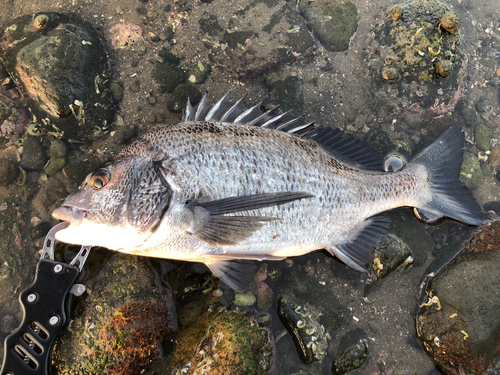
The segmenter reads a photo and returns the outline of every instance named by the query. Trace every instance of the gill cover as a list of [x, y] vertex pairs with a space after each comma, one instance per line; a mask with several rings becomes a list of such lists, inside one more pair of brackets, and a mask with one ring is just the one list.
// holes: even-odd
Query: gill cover
[[172, 191], [167, 183], [164, 179], [160, 170], [162, 166], [158, 163], [149, 160], [146, 162], [142, 162], [135, 166], [129, 195], [130, 197], [128, 220], [129, 224], [134, 227], [140, 232], [144, 232], [150, 230], [154, 230], [159, 223], [164, 213], [168, 209]]

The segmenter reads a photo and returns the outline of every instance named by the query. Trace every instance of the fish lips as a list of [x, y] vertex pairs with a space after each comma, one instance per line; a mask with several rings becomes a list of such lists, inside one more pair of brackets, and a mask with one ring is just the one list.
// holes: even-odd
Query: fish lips
[[56, 219], [62, 220], [63, 221], [68, 222], [72, 225], [77, 226], [81, 224], [85, 215], [85, 211], [75, 208], [66, 206], [62, 206], [57, 208], [52, 212], [52, 216]]

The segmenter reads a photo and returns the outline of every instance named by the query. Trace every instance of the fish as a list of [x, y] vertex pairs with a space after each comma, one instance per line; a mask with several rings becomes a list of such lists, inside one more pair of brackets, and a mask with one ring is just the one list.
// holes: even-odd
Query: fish
[[463, 157], [465, 136], [460, 126], [453, 126], [406, 164], [385, 171], [377, 153], [359, 140], [336, 129], [323, 127], [275, 107], [263, 110], [260, 103], [247, 109], [242, 98], [233, 103], [228, 93], [215, 104], [209, 103], [206, 92], [196, 109], [188, 101], [180, 122], [145, 134], [124, 148], [115, 158], [89, 174], [82, 183], [53, 213], [54, 218], [67, 222], [70, 226], [56, 233], [56, 240], [66, 243], [101, 247], [136, 255], [203, 263], [230, 288], [239, 289], [249, 280], [248, 264], [264, 260], [280, 260], [324, 249], [352, 268], [366, 272], [372, 261], [373, 251], [391, 224], [384, 212], [400, 207], [413, 207], [420, 220], [431, 222], [447, 217], [470, 225], [483, 225], [485, 217], [469, 189], [459, 178]]

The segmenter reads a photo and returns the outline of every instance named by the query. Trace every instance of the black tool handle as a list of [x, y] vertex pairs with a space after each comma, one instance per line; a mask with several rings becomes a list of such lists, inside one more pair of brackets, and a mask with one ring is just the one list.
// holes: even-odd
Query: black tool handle
[[46, 259], [41, 259], [38, 264], [34, 283], [20, 293], [20, 301], [23, 311], [23, 320], [19, 328], [8, 336], [5, 340], [4, 351], [4, 358], [0, 375], [51, 375], [51, 354], [57, 335], [67, 322], [69, 316], [68, 295], [80, 272], [78, 268], [62, 263]]

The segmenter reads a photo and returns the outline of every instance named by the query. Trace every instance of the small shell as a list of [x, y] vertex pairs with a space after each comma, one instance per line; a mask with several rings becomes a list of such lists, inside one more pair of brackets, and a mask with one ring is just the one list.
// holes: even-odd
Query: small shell
[[314, 327], [310, 327], [306, 329], [306, 333], [307, 335], [311, 335], [315, 333], [316, 331]]
[[382, 76], [385, 81], [391, 82], [395, 82], [399, 80], [400, 76], [400, 75], [397, 69], [393, 67], [384, 67], [382, 71]]
[[393, 20], [399, 20], [403, 15], [403, 8], [401, 5], [397, 5], [392, 8], [391, 13]]
[[392, 153], [388, 155], [387, 155], [385, 159], [384, 160], [384, 170], [387, 172], [393, 172], [398, 171], [405, 167], [407, 164], [406, 158], [405, 158], [401, 155], [397, 153]]
[[445, 78], [449, 76], [452, 73], [453, 69], [453, 65], [451, 61], [449, 60], [440, 60], [436, 65], [436, 71], [441, 77]]
[[457, 13], [453, 12], [446, 12], [442, 17], [440, 21], [441, 25], [442, 28], [446, 30], [450, 33], [453, 34], [458, 31], [461, 25], [461, 19], [459, 15]]
[[47, 15], [43, 14], [38, 14], [34, 19], [33, 23], [36, 28], [38, 29], [42, 29], [46, 28], [49, 18]]

